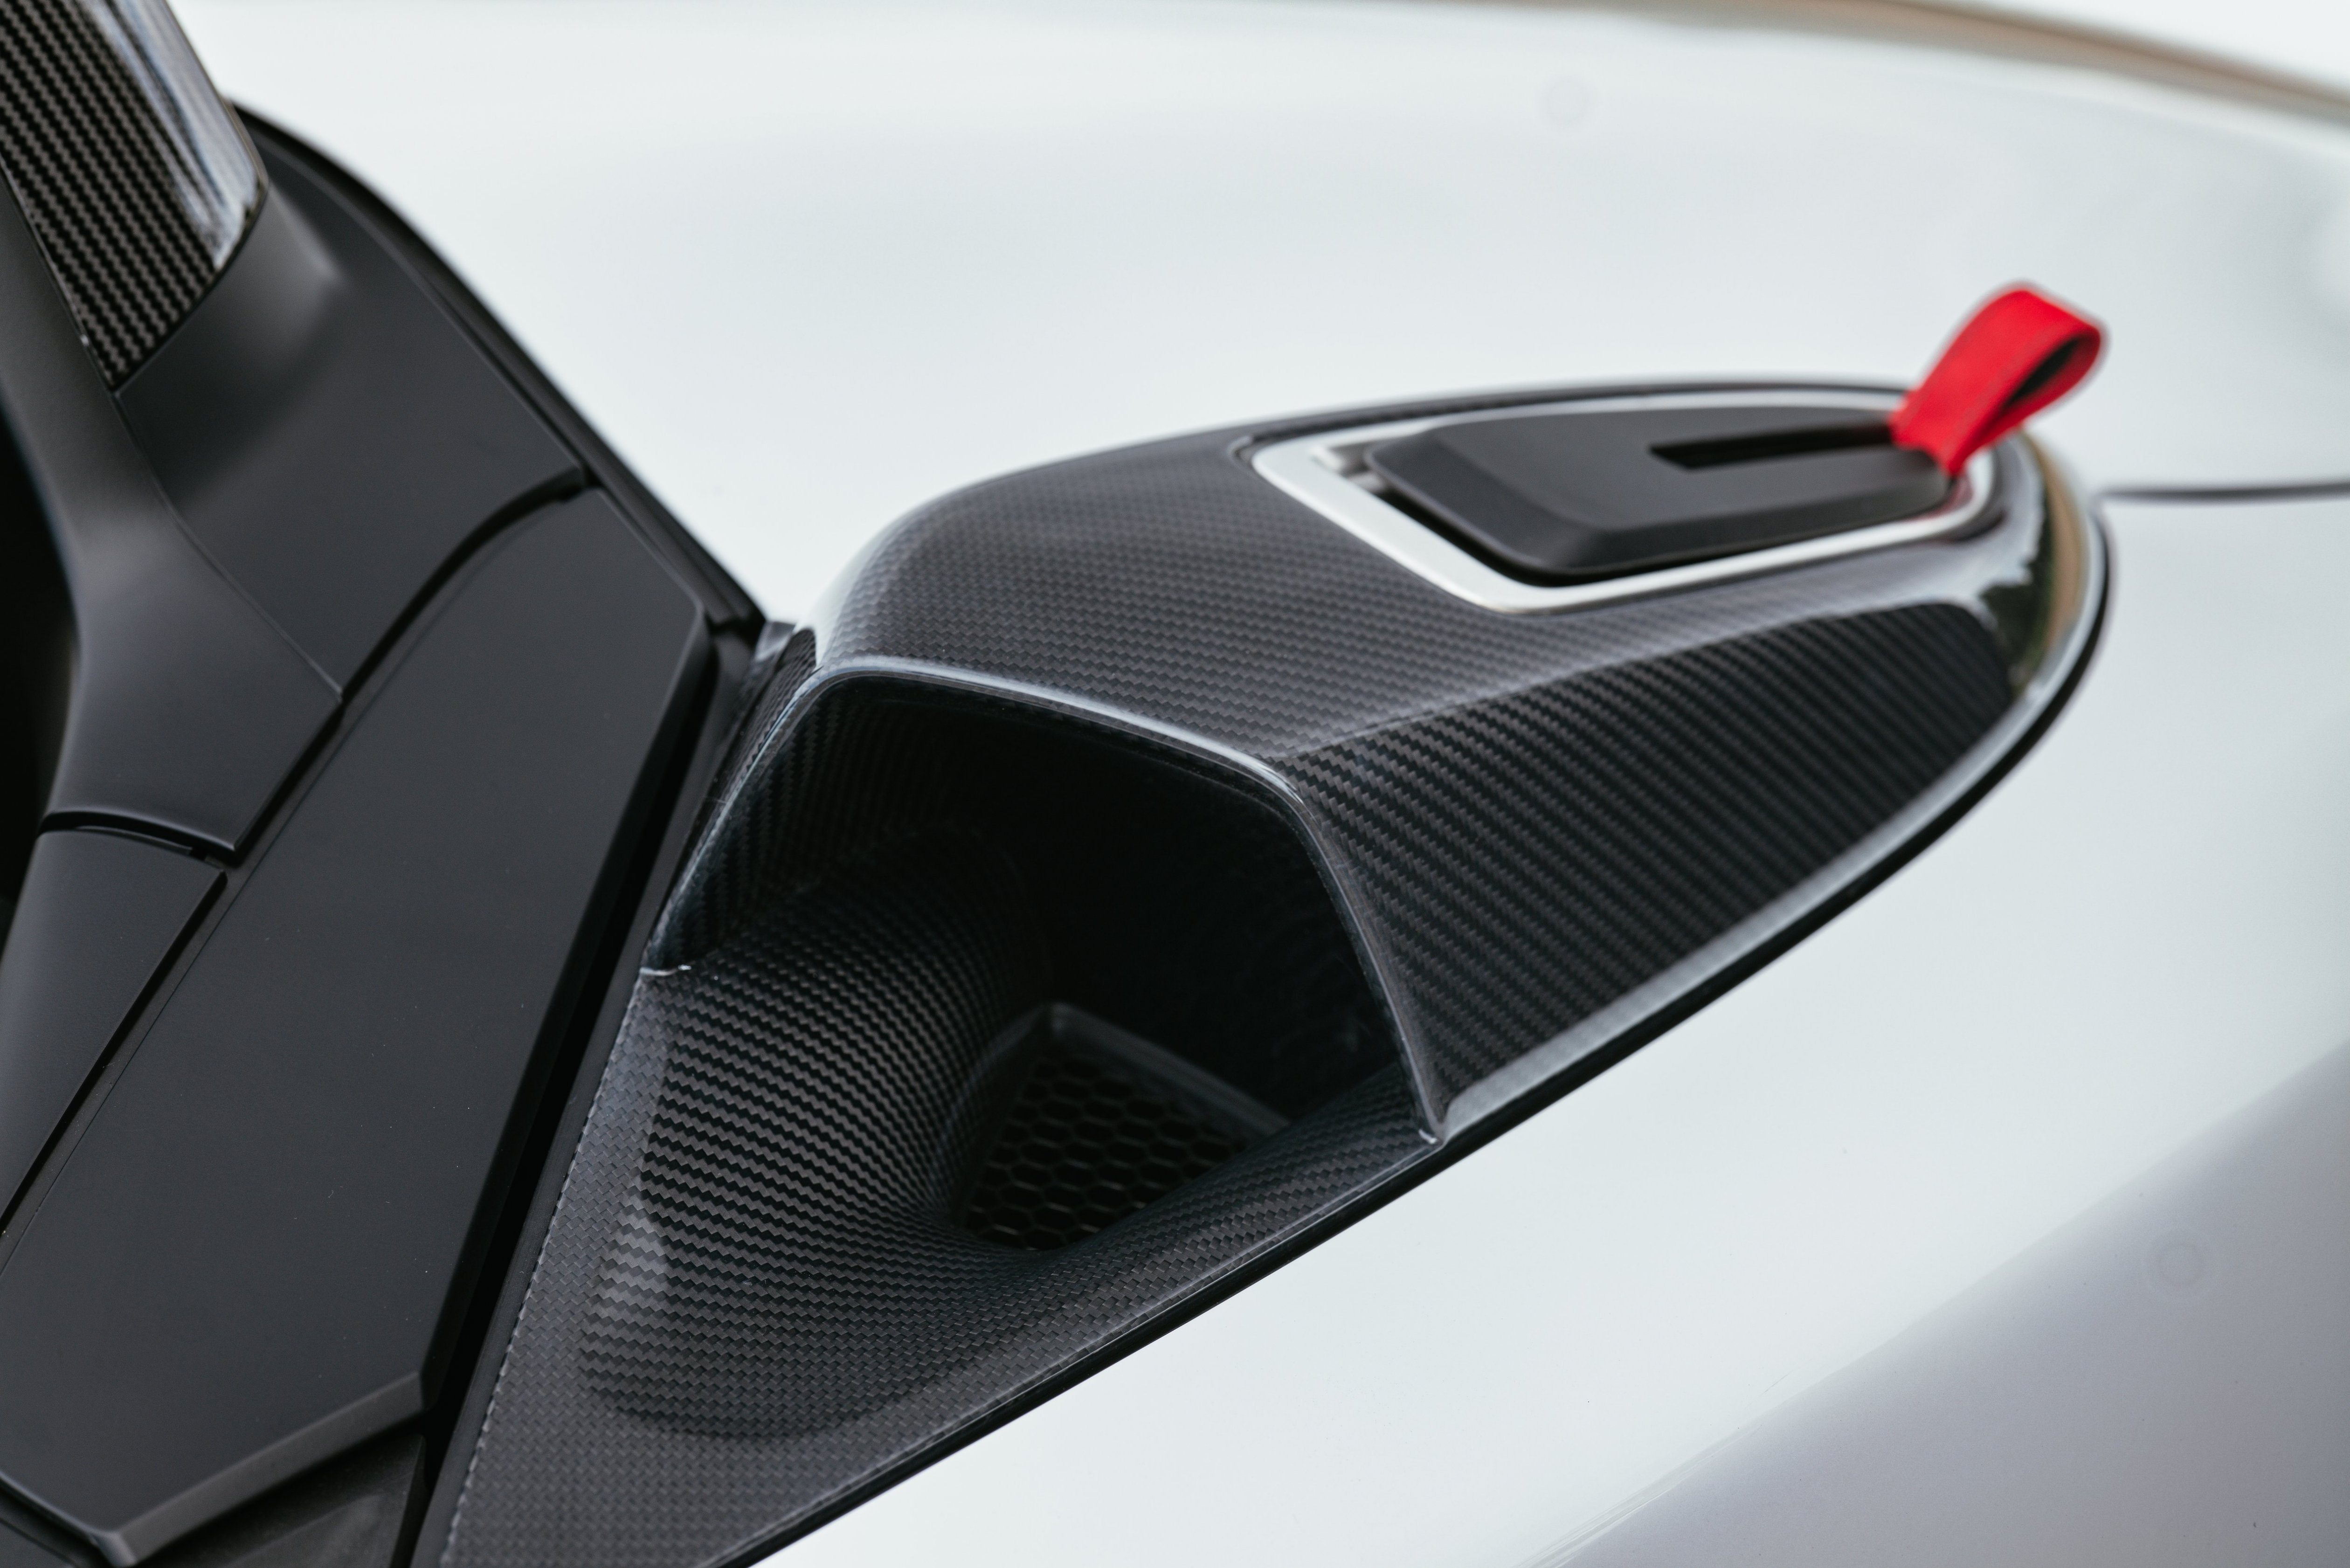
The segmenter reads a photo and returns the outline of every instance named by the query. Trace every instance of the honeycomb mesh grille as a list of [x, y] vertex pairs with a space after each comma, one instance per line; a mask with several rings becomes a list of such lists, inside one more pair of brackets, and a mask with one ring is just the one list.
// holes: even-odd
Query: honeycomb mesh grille
[[981, 1239], [1029, 1251], [1052, 1250], [1091, 1236], [1222, 1165], [1247, 1147], [1248, 1137], [1211, 1124], [1175, 1099], [1077, 1052], [1055, 1044], [1041, 1052], [983, 1159], [962, 1223]]
[[251, 152], [161, 0], [11, 0], [0, 8], [0, 165], [108, 386], [119, 386], [169, 335], [224, 269], [262, 196], [261, 174]]

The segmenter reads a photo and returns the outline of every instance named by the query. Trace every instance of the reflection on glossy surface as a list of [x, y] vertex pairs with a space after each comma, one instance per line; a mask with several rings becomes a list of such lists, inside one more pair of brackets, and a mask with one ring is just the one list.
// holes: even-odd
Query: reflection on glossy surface
[[1973, 304], [2028, 276], [2111, 326], [2110, 361], [2042, 431], [2093, 487], [2350, 477], [2350, 131], [2088, 73], [1866, 43], [1525, 6], [1012, 0], [955, 5], [357, 0], [331, 5], [186, 0], [182, 15], [225, 90], [345, 158], [427, 232], [623, 452], [777, 616], [802, 614], [863, 539], [924, 498], [1024, 462], [1264, 415], [1496, 386], [1739, 377], [1909, 382]]
[[[1435, 1179], [1178, 1330], [786, 1551], [784, 1564], [904, 1561], [1165, 1563], [1526, 1564], [1648, 1505], [1721, 1447], [1847, 1367], [1865, 1369], [1831, 1401], [1866, 1401], [1869, 1359], [2098, 1205], [2163, 1176], [2165, 1162], [2350, 1040], [2350, 692], [2334, 675], [2349, 665], [2350, 500], [2246, 506], [2113, 506], [2114, 609], [2086, 681], [2047, 737], [1988, 799], [1904, 872], [1707, 1011]], [[2316, 1390], [2340, 1358], [2340, 1276], [2234, 1231], [2217, 1199], [2143, 1215], [2146, 1271], [2220, 1311], [2238, 1259], [2301, 1293], [2273, 1305], [2274, 1333], [2309, 1333], [2300, 1361]], [[2178, 1367], [2158, 1335], [2080, 1376], [2167, 1380], [2220, 1430], [2244, 1428], [2210, 1362]], [[2190, 1433], [2081, 1461], [2100, 1498], [2168, 1485]], [[2350, 1192], [2317, 1182], [2286, 1222], [2322, 1250], [2350, 1224]], [[2255, 1454], [2205, 1478], [2211, 1506], [2257, 1505]], [[2018, 1561], [2077, 1542], [2043, 1512], [2002, 1537]], [[1941, 1506], [1928, 1477], [1907, 1497], [1925, 1532]], [[2342, 1440], [2321, 1414], [2266, 1435]], [[2007, 1330], [2064, 1335], [2077, 1321], [2054, 1310]], [[1858, 1538], [1881, 1544], [1903, 1511], [1891, 1498]], [[2164, 1241], [2182, 1234], [2206, 1259], [2199, 1276]], [[2273, 1369], [2282, 1342], [2240, 1365]]]
[[170, 177], [187, 223], [215, 268], [226, 265], [261, 194], [260, 169], [211, 86], [169, 9], [159, 0], [78, 0], [98, 31], [104, 36], [148, 106], [154, 152]]
[[166, 338], [218, 277], [262, 201], [263, 182], [251, 149], [208, 81], [162, 0], [18, 0], [0, 14], [0, 179], [38, 243], [51, 276], [71, 310], [78, 335], [109, 387], [120, 385]]

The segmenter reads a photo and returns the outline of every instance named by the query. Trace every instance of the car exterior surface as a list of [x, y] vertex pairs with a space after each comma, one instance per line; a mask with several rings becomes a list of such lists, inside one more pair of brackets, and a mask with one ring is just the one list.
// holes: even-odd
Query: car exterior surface
[[[1074, 455], [1302, 410], [1550, 389], [1909, 385], [1985, 296], [2025, 278], [2095, 315], [2109, 346], [2094, 379], [2030, 431], [2053, 493], [2097, 540], [2104, 595], [2051, 719], [1871, 885], [1601, 1070], [1471, 1147], [794, 1521], [694, 1562], [1060, 1564], [2313, 1563], [2350, 1550], [2350, 103], [2297, 81], [2025, 23], [1887, 5], [1818, 11], [1396, 4], [899, 4], [186, 0], [179, 13], [224, 96], [338, 159], [409, 221], [777, 626], [843, 637], [894, 519], [957, 487]], [[525, 1560], [463, 1545], [471, 1446], [496, 1428], [499, 1321], [412, 1546], [414, 1562]], [[523, 1317], [529, 1250], [506, 1290]]]

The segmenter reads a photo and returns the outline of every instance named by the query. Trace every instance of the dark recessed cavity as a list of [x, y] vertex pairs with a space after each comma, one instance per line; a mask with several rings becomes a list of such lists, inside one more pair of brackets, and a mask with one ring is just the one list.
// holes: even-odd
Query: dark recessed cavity
[[73, 661], [72, 624], [60, 570], [43, 514], [13, 446], [0, 437], [0, 937], [5, 937], [49, 792], [62, 737]]
[[[995, 699], [891, 679], [864, 678], [824, 694], [733, 815], [746, 864], [702, 873], [682, 896], [668, 963], [688, 961], [676, 984], [755, 983], [766, 1016], [790, 1016], [791, 1049], [811, 1051], [841, 1080], [831, 1125], [795, 1131], [787, 1158], [823, 1146], [847, 1207], [925, 1214], [993, 1244], [1035, 1251], [1077, 1242], [1159, 1199], [1399, 1060], [1344, 923], [1298, 831], [1255, 782], [1166, 745]], [[679, 1143], [724, 1136], [691, 1096], [665, 1107]], [[909, 1187], [880, 1169], [923, 1171]]]
[[1891, 445], [1890, 429], [1881, 421], [1876, 421], [1840, 426], [1783, 429], [1725, 439], [1689, 441], [1653, 445], [1650, 450], [1659, 457], [1686, 470], [1700, 470], [1831, 452]]
[[998, 1047], [1006, 1059], [1007, 1103], [980, 1158], [959, 1220], [972, 1235], [1024, 1250], [1045, 1251], [1088, 1237], [1196, 1179], [1287, 1125], [1284, 1118], [1173, 1054], [1072, 1007], [1051, 1004], [1015, 1020]]

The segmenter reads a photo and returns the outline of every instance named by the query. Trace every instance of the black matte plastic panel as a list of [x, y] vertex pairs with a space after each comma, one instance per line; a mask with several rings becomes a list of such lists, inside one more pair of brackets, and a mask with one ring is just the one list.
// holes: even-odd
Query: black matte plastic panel
[[98, 831], [57, 831], [36, 840], [0, 966], [0, 1210], [11, 1201], [108, 1046], [220, 879], [219, 872], [185, 854], [154, 844]]
[[126, 419], [182, 517], [205, 547], [336, 683], [346, 683], [453, 550], [501, 508], [577, 471], [574, 458], [371, 230], [297, 163], [272, 161], [273, 191], [244, 247], [215, 289], [118, 395]]
[[1477, 553], [1522, 579], [1555, 582], [1613, 575], [1795, 541], [1919, 514], [1943, 500], [1950, 483], [1925, 452], [1893, 447], [1881, 419], [1850, 408], [1762, 405], [1558, 413], [1448, 424], [1376, 446], [1366, 455], [1373, 470]]
[[12, 206], [0, 202], [0, 400], [33, 492], [46, 514], [71, 602], [75, 636], [71, 701], [47, 809], [51, 818], [122, 818], [236, 851], [336, 709], [336, 692], [315, 668], [188, 537], [129, 434], [23, 223]]
[[423, 1478], [426, 1446], [421, 1434], [412, 1429], [386, 1435], [317, 1469], [174, 1544], [149, 1561], [150, 1568], [394, 1568]]
[[11, 1529], [0, 1525], [0, 1568], [69, 1568], [63, 1559]]
[[598, 494], [525, 524], [461, 582], [296, 807], [73, 1147], [0, 1278], [0, 1475], [126, 1562], [316, 1460], [419, 1409], [429, 1392], [430, 1359], [517, 1094], [567, 985], [582, 935], [673, 710], [705, 654], [700, 609]]

